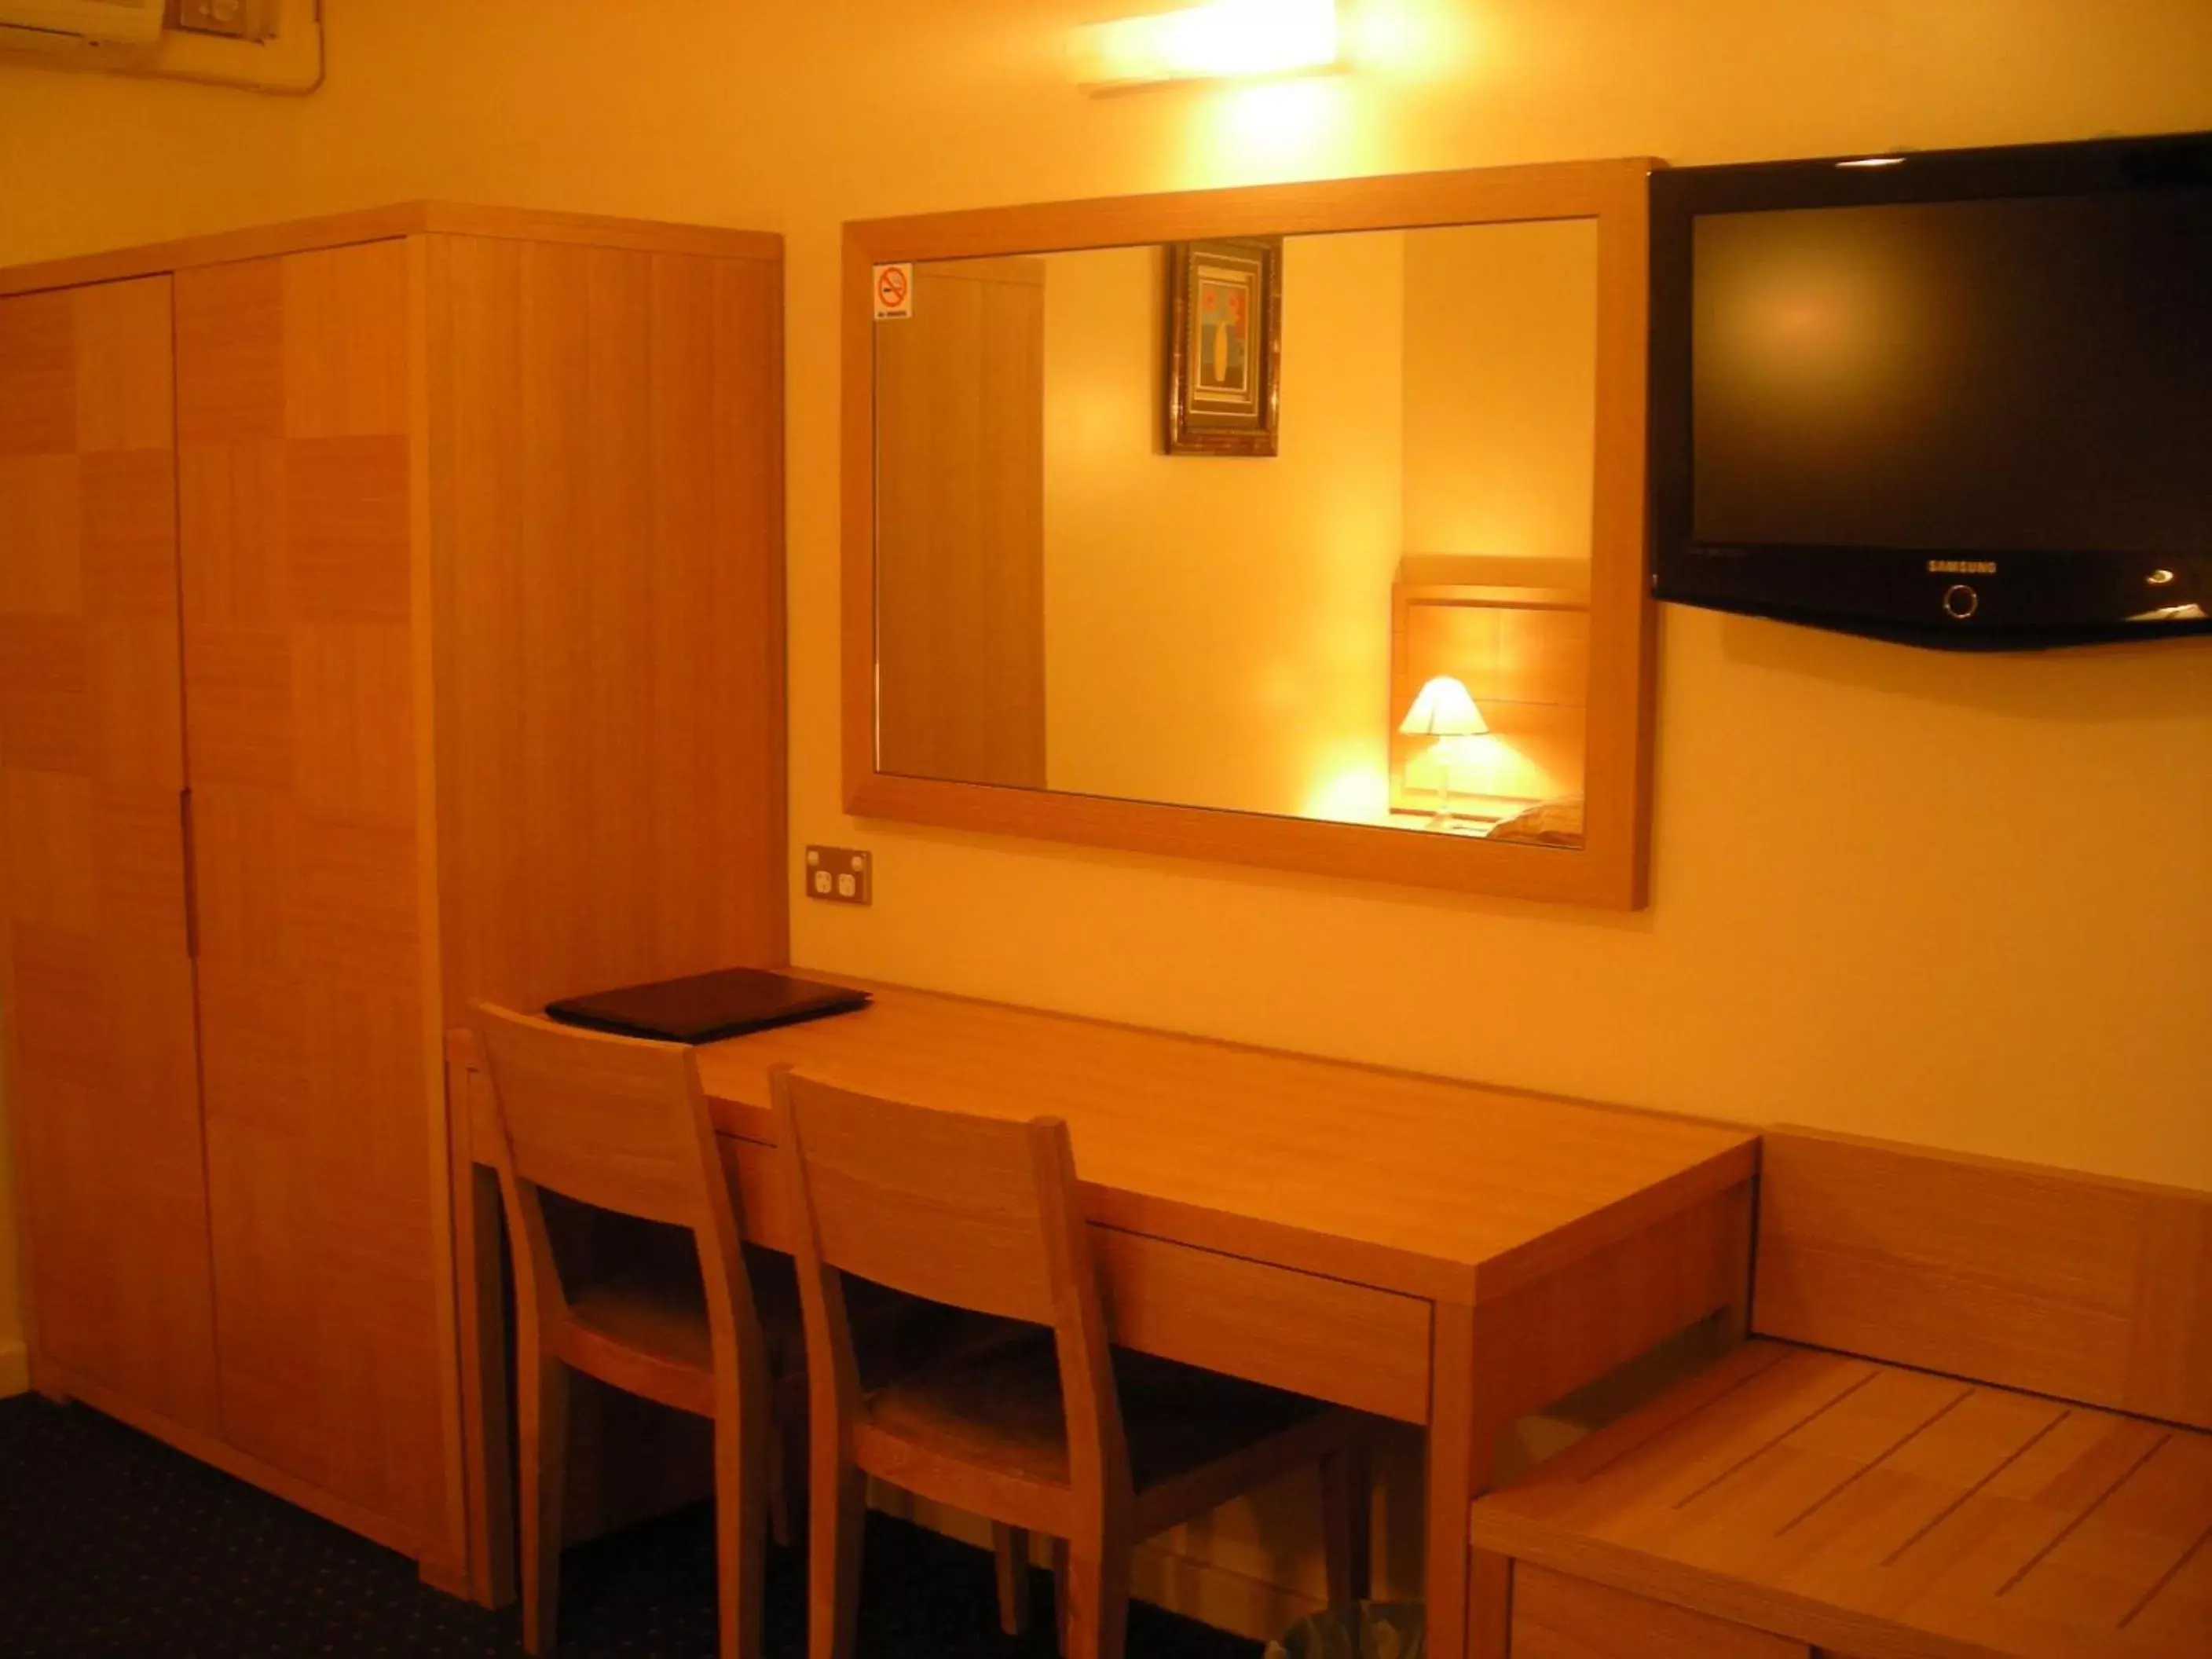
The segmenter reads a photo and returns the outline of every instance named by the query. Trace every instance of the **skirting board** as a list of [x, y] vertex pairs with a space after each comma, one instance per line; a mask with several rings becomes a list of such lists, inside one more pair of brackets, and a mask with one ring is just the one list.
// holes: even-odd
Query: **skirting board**
[[0, 1398], [7, 1398], [28, 1391], [29, 1377], [27, 1348], [22, 1342], [0, 1345]]

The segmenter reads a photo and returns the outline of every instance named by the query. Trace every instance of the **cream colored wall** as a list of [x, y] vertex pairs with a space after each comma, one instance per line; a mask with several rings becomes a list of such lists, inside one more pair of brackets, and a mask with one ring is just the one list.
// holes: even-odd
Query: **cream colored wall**
[[1052, 788], [1248, 811], [1376, 819], [1387, 810], [1383, 706], [1387, 696], [1389, 584], [1401, 549], [1402, 234], [1389, 234], [1288, 239], [1284, 247], [1283, 394], [1279, 455], [1273, 459], [1169, 456], [1160, 453], [1163, 269], [1156, 249], [1083, 252], [1048, 262], [1045, 307], [1045, 565], [1048, 778]]
[[788, 236], [792, 841], [860, 842], [878, 856], [873, 909], [793, 903], [798, 960], [936, 986], [1600, 1097], [1757, 1120], [1786, 1118], [2212, 1188], [2212, 643], [2006, 659], [1947, 658], [1686, 610], [1664, 611], [1652, 908], [1628, 917], [1393, 890], [848, 821], [837, 787], [836, 283], [839, 222], [869, 215], [1270, 179], [1648, 152], [1686, 162], [2212, 127], [2212, 9], [2201, 0], [1957, 0], [1940, 7], [1828, 0], [1366, 0], [1364, 73], [1258, 88], [1084, 96], [1061, 80], [1066, 28], [1098, 13], [1097, 0], [776, 6], [720, 0], [486, 0], [437, 7], [329, 0], [330, 79], [304, 101], [15, 68], [0, 69], [0, 262], [427, 193], [754, 226]]
[[1585, 220], [1433, 228], [1407, 238], [1404, 532], [1406, 552], [1588, 559], [1595, 457], [1596, 239], [1594, 222]]

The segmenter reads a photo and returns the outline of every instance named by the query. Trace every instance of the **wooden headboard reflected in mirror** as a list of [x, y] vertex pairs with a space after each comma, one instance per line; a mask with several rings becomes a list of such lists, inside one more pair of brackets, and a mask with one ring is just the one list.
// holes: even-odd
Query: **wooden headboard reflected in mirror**
[[1644, 902], [1652, 673], [1644, 509], [1647, 161], [1626, 160], [1129, 198], [872, 222], [847, 226], [845, 282], [843, 736], [846, 805], [855, 815], [1622, 909]]

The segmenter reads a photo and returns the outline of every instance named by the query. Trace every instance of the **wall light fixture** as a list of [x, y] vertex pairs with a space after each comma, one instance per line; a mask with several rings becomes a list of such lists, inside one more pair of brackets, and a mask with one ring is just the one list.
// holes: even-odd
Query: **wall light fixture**
[[1071, 69], [1076, 82], [1096, 92], [1188, 80], [1272, 76], [1326, 70], [1340, 63], [1342, 47], [1335, 0], [1210, 0], [1208, 4], [1081, 26], [1076, 30], [1071, 44]]

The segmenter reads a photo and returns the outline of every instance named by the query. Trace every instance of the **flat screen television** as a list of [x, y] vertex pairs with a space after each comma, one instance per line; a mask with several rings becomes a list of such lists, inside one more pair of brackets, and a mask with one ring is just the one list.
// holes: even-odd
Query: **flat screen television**
[[1654, 175], [1651, 447], [1656, 594], [1661, 599], [1944, 647], [2007, 648], [2212, 630], [2212, 134], [2154, 138], [1657, 171]]

